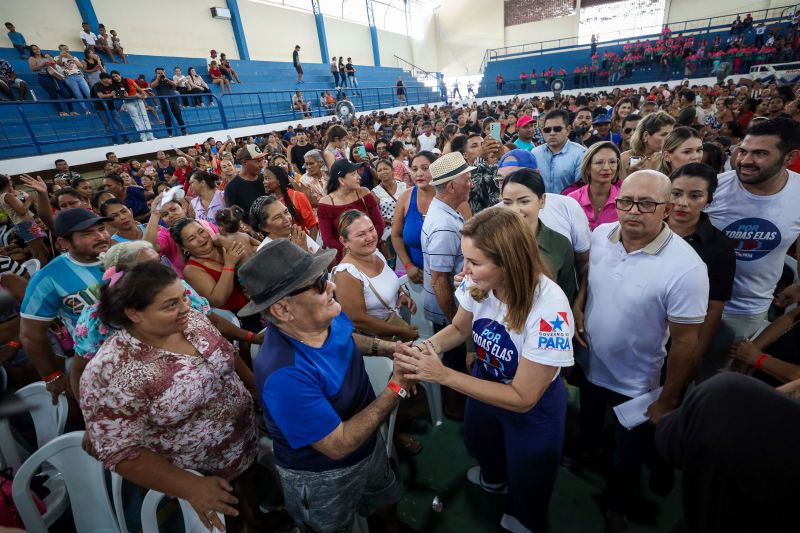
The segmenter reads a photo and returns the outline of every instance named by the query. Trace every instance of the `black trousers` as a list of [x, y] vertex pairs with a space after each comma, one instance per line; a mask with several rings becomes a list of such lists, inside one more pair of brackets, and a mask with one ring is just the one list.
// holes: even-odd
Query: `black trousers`
[[173, 135], [177, 135], [177, 131], [172, 122], [172, 116], [173, 114], [180, 128], [182, 134], [186, 136], [186, 130], [179, 103], [177, 98], [159, 98], [159, 102], [165, 122], [167, 128]]

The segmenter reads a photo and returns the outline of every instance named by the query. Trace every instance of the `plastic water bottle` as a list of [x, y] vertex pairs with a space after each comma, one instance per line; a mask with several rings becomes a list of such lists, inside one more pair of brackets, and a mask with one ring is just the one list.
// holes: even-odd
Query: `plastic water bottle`
[[443, 504], [441, 500], [440, 500], [438, 496], [435, 496], [432, 502], [432, 510], [437, 513], [442, 512], [443, 508]]

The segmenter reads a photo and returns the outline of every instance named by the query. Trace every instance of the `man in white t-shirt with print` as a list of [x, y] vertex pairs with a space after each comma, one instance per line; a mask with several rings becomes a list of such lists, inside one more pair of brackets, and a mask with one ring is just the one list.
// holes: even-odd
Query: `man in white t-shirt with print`
[[[709, 282], [705, 265], [688, 243], [671, 231], [664, 221], [673, 206], [670, 202], [671, 186], [669, 179], [658, 171], [646, 170], [633, 173], [624, 182], [616, 203], [619, 222], [600, 225], [593, 231], [588, 284], [580, 289], [579, 302], [586, 291], [585, 317], [575, 314], [577, 339], [589, 349], [575, 355], [585, 376], [581, 381], [581, 436], [583, 452], [592, 456], [599, 451], [606, 409], [659, 388], [667, 338], [671, 338], [667, 370], [662, 392], [645, 413], [654, 424], [678, 406], [686, 387], [693, 377], [697, 362], [693, 356], [707, 309]], [[612, 527], [624, 522], [632, 493], [638, 485], [644, 451], [653, 438], [653, 424], [644, 424], [628, 431], [615, 419], [616, 437], [613, 466], [607, 488], [608, 504], [607, 525]]]
[[[772, 301], [775, 288], [783, 270], [785, 254], [800, 235], [800, 174], [788, 170], [787, 166], [800, 154], [800, 124], [790, 119], [779, 118], [757, 122], [749, 128], [735, 153], [734, 170], [718, 175], [719, 183], [712, 202], [706, 209], [712, 224], [734, 241], [737, 260], [732, 299], [725, 306], [720, 330], [711, 349], [715, 362], [721, 366], [725, 363], [729, 347], [735, 338], [749, 337], [755, 334], [763, 324]], [[798, 288], [794, 287], [787, 292], [796, 292]]]
[[85, 49], [96, 46], [97, 36], [90, 30], [90, 26], [88, 22], [83, 22], [81, 32], [79, 33], [79, 37], [84, 45]]

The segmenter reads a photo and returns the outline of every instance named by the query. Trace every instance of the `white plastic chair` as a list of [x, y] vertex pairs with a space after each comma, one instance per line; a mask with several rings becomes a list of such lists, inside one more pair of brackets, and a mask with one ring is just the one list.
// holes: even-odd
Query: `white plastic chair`
[[[417, 312], [411, 316], [411, 325], [416, 326], [420, 336], [417, 342], [420, 342], [429, 338], [434, 334], [433, 330], [432, 323], [425, 318], [424, 313], [424, 289], [423, 285], [419, 285], [409, 282], [408, 276], [405, 275], [399, 278], [402, 286], [403, 284], [417, 307]], [[441, 386], [435, 383], [419, 382], [424, 390], [427, 400], [432, 423], [435, 427], [443, 424], [443, 414]]]
[[[49, 527], [63, 512], [70, 505], [76, 530], [80, 532], [105, 533], [119, 533], [119, 527], [108, 497], [104, 468], [100, 462], [90, 456], [82, 449], [81, 444], [84, 432], [78, 431], [57, 437], [39, 449], [20, 467], [15, 476], [12, 487], [13, 500], [28, 533], [47, 533]], [[68, 497], [63, 499], [64, 503], [62, 508], [49, 504], [52, 494], [43, 501], [48, 508], [44, 516], [40, 514], [32, 498], [30, 487], [31, 479], [45, 462], [58, 470], [58, 476]]]
[[231, 311], [217, 308], [213, 308], [212, 311], [213, 313], [218, 315], [232, 323], [237, 327], [241, 327], [241, 323], [238, 317]]
[[41, 268], [41, 264], [39, 260], [35, 258], [24, 261], [21, 266], [25, 268], [30, 276], [32, 276]]
[[[392, 360], [387, 358], [374, 356], [368, 356], [363, 358], [367, 373], [376, 396], [381, 394], [386, 387], [391, 378], [393, 367]], [[388, 419], [388, 423], [381, 426], [381, 433], [386, 443], [387, 451], [387, 455], [391, 458], [393, 451], [393, 438], [399, 404], [392, 411]]]
[[[149, 490], [144, 499], [141, 511], [142, 533], [159, 533], [158, 517], [157, 513], [158, 507], [166, 495], [160, 492], [153, 490]], [[177, 499], [182, 512], [185, 529], [185, 533], [208, 533], [209, 530], [203, 525], [199, 517], [189, 502], [182, 499]], [[225, 518], [223, 514], [217, 512], [217, 514], [224, 526]], [[192, 470], [186, 470], [196, 475], [202, 477], [200, 474]], [[211, 533], [220, 532], [215, 527]]]
[[[15, 394], [31, 407], [30, 414], [34, 425], [38, 449], [63, 433], [68, 415], [68, 402], [66, 396], [61, 395], [56, 406], [52, 406], [52, 396], [47, 390], [44, 382], [37, 382], [19, 389]], [[0, 451], [5, 468], [11, 468], [15, 471], [20, 467], [29, 454], [25, 447], [18, 442], [14, 436], [9, 419], [0, 419]]]

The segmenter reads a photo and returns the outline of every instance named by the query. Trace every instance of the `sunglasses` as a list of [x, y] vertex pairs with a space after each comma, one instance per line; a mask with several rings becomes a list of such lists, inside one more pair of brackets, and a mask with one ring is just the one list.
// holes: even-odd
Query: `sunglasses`
[[624, 128], [623, 132], [626, 134], [629, 134], [634, 131], [635, 128]]
[[328, 273], [327, 268], [320, 276], [310, 284], [303, 287], [297, 289], [286, 296], [294, 296], [300, 294], [313, 288], [315, 288], [319, 294], [323, 294], [327, 288], [328, 278]]
[[553, 127], [546, 127], [542, 128], [542, 131], [546, 134], [553, 132], [557, 133], [561, 132], [564, 128], [563, 126], [557, 126]]

